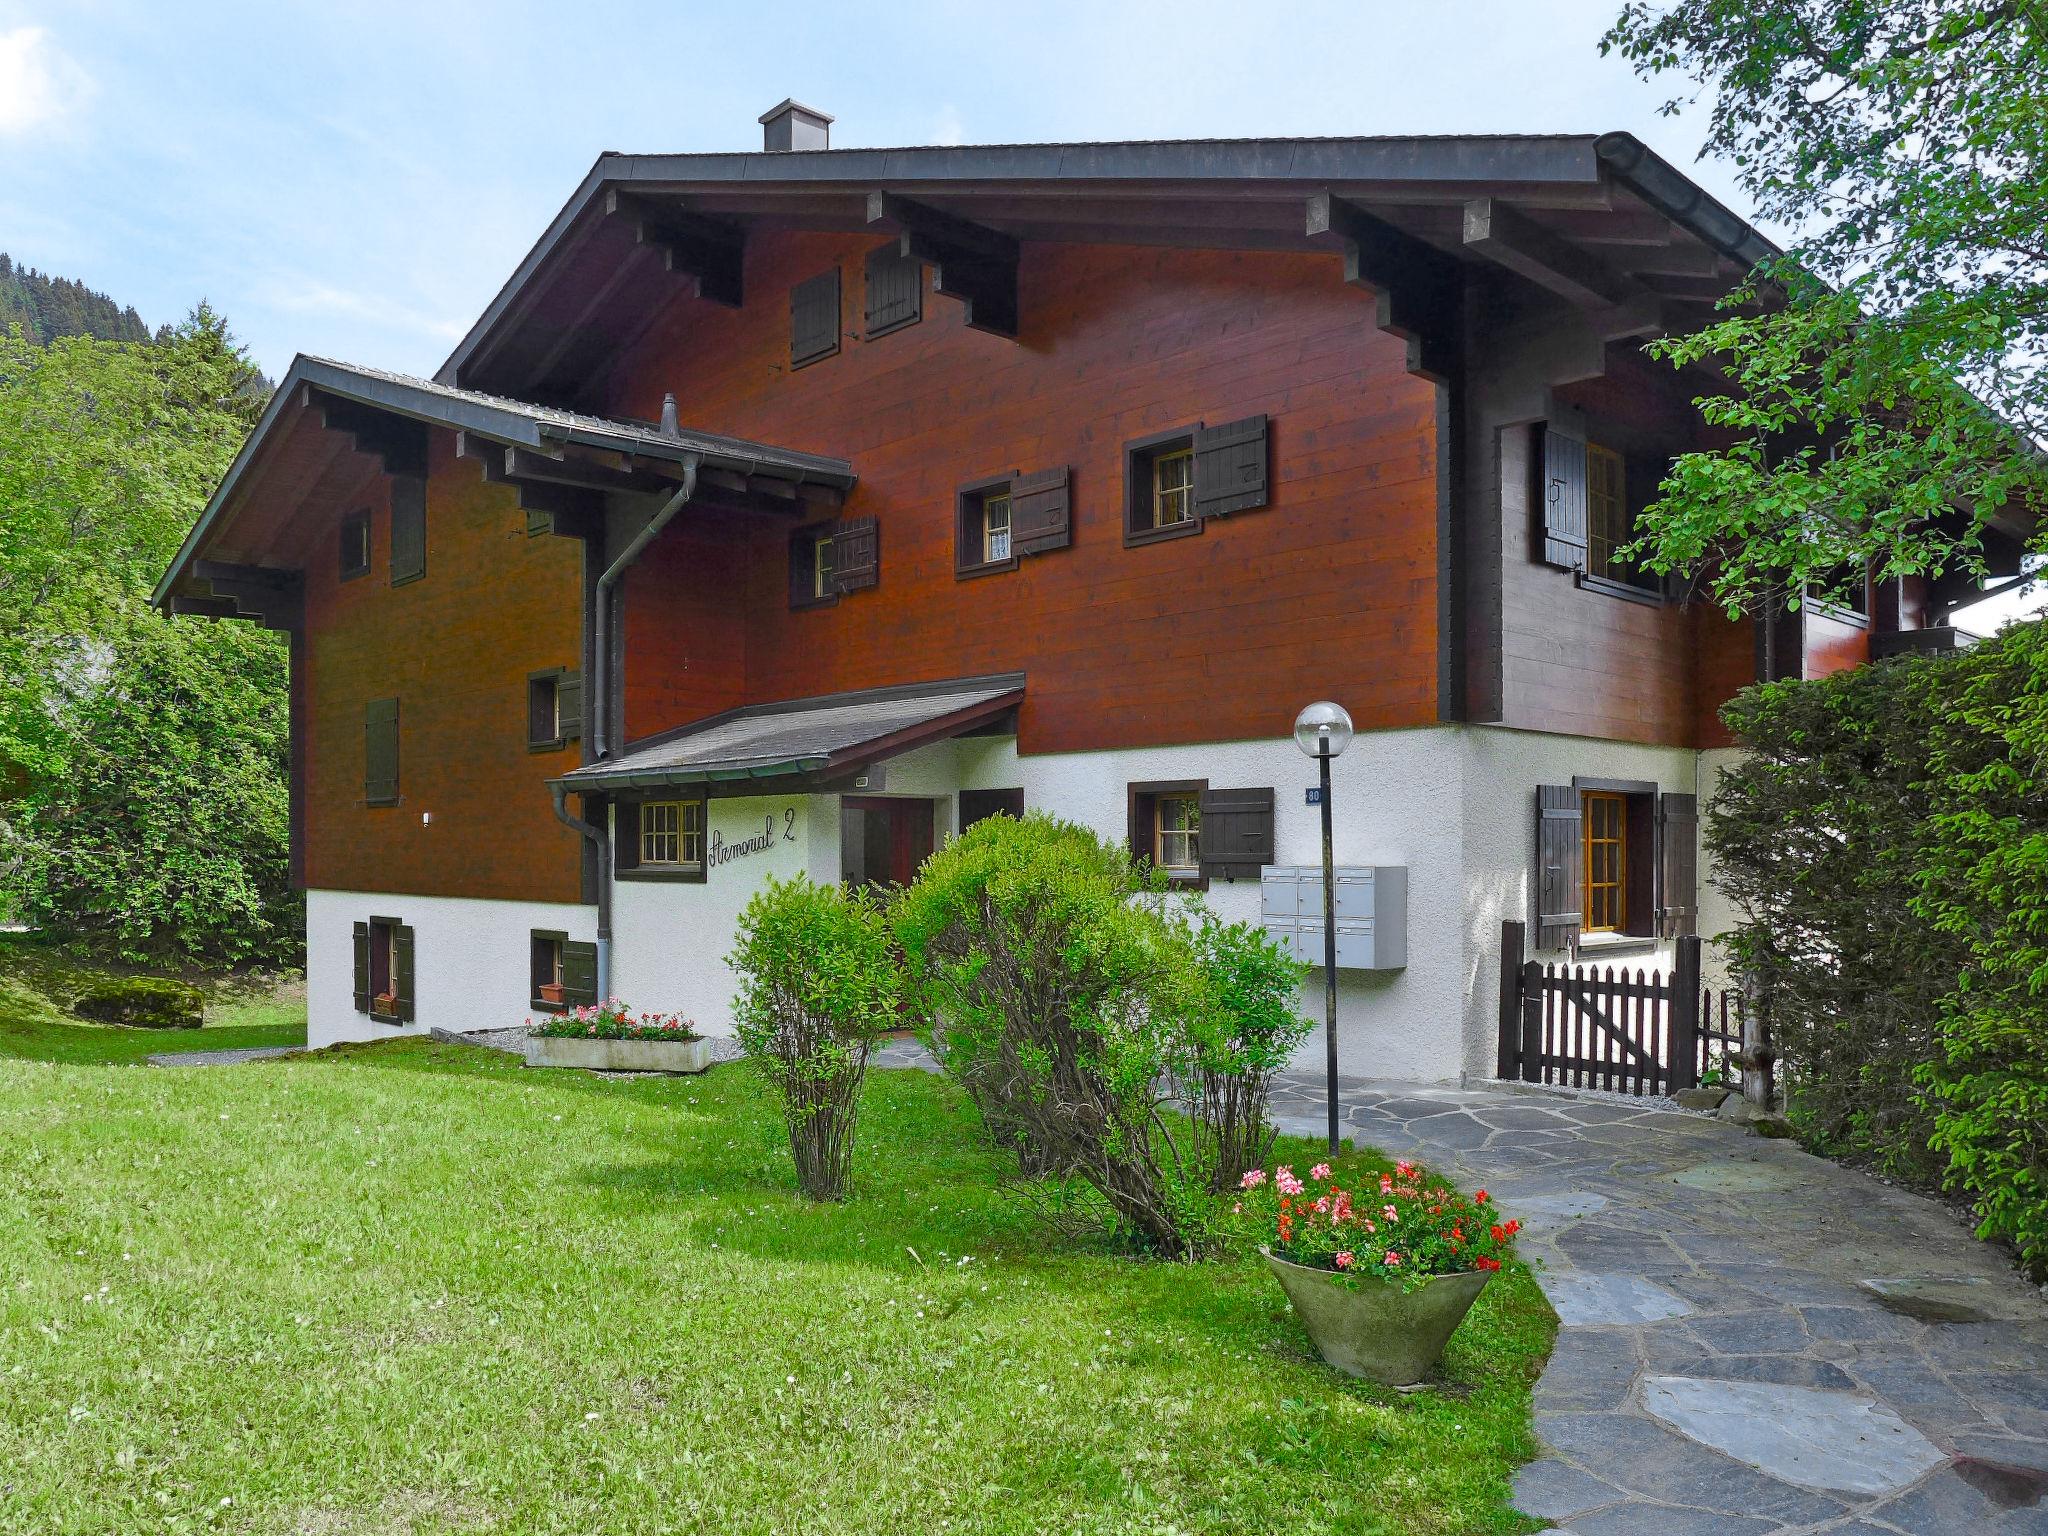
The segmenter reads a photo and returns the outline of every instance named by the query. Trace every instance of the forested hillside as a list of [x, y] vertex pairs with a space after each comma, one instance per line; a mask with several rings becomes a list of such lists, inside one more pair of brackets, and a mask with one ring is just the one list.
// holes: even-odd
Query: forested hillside
[[111, 298], [71, 279], [47, 276], [32, 268], [16, 266], [8, 254], [0, 251], [0, 333], [19, 324], [30, 340], [42, 343], [69, 336], [86, 336], [109, 341], [149, 341], [153, 335], [133, 307], [121, 307]]

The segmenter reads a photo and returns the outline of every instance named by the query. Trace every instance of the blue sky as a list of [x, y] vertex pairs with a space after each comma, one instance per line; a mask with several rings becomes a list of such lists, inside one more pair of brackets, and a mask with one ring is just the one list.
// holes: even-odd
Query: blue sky
[[0, 247], [20, 262], [88, 282], [158, 325], [209, 298], [274, 377], [302, 350], [422, 374], [434, 370], [601, 152], [758, 149], [758, 114], [788, 95], [835, 114], [835, 146], [1272, 135], [1633, 131], [1737, 210], [1749, 211], [1724, 167], [1697, 161], [1703, 114], [1660, 115], [1684, 82], [1644, 83], [1596, 46], [1619, 0], [1351, 0], [1347, 4], [1135, 3], [973, 5], [901, 0], [878, 4], [495, 3], [484, 0], [361, 0], [349, 5], [191, 0], [0, 0]]

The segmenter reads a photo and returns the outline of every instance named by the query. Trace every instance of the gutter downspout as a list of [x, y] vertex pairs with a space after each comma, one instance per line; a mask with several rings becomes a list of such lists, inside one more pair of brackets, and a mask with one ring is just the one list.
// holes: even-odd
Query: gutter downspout
[[[593, 762], [612, 757], [615, 747], [611, 705], [612, 591], [627, 569], [695, 493], [701, 457], [693, 453], [683, 457], [683, 483], [599, 577], [593, 606], [594, 648], [594, 685], [591, 710]], [[612, 865], [609, 839], [601, 828], [566, 813], [565, 788], [551, 785], [557, 817], [595, 843], [598, 861], [598, 922], [596, 946], [596, 988], [600, 1002], [611, 998], [612, 953]], [[670, 423], [673, 404], [665, 401], [663, 426]]]

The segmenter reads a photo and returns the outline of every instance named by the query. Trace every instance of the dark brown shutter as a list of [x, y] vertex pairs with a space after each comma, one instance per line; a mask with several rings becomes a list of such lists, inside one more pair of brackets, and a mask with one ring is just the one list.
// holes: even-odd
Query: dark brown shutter
[[1565, 949], [1578, 938], [1582, 925], [1583, 852], [1582, 843], [1582, 806], [1579, 791], [1572, 786], [1539, 786], [1536, 792], [1536, 948], [1543, 950]]
[[1134, 862], [1151, 863], [1154, 852], [1156, 816], [1154, 795], [1148, 792], [1127, 791], [1129, 812], [1128, 817], [1128, 835], [1129, 851]]
[[366, 706], [365, 745], [365, 800], [371, 805], [394, 805], [399, 799], [399, 699], [370, 700]]
[[1666, 939], [1697, 933], [1697, 799], [1691, 794], [1668, 793], [1659, 796], [1657, 845], [1659, 852], [1658, 889], [1659, 930]]
[[1065, 465], [1018, 476], [1010, 486], [1011, 508], [1012, 550], [1019, 554], [1037, 554], [1071, 544], [1071, 523], [1069, 469]]
[[879, 551], [878, 522], [873, 516], [840, 521], [832, 531], [832, 549], [833, 585], [842, 593], [876, 586], [878, 579]]
[[1587, 444], [1547, 426], [1541, 428], [1542, 466], [1539, 491], [1544, 562], [1567, 569], [1584, 569], [1587, 563], [1588, 534]]
[[353, 924], [353, 952], [354, 1006], [356, 1012], [368, 1014], [371, 1005], [369, 948], [370, 932], [369, 923], [358, 921]]
[[562, 946], [562, 982], [564, 990], [564, 1003], [570, 1006], [584, 1006], [596, 1003], [597, 950], [594, 943], [579, 941], [563, 941]]
[[799, 367], [839, 351], [841, 306], [839, 269], [835, 266], [827, 271], [796, 285], [791, 292], [791, 366]]
[[865, 336], [873, 338], [921, 319], [922, 266], [916, 259], [902, 254], [894, 241], [869, 252], [865, 267]]
[[369, 514], [367, 509], [350, 514], [343, 519], [340, 529], [340, 578], [346, 580], [365, 574], [369, 567]]
[[816, 532], [799, 530], [791, 534], [788, 545], [789, 565], [789, 600], [791, 607], [800, 607], [815, 601], [813, 582], [813, 569]]
[[639, 803], [635, 801], [619, 801], [614, 806], [615, 845], [613, 862], [615, 869], [634, 869], [639, 867], [640, 839]]
[[408, 926], [400, 925], [393, 930], [393, 987], [397, 1001], [397, 1015], [400, 1020], [411, 1023], [415, 1018], [415, 964], [414, 931]]
[[580, 671], [568, 670], [560, 674], [556, 687], [556, 716], [560, 738], [565, 741], [580, 739], [582, 734], [583, 688]]
[[1274, 862], [1274, 790], [1269, 788], [1203, 790], [1200, 797], [1199, 863], [1204, 879], [1258, 879], [1263, 869]]
[[1021, 788], [1009, 789], [962, 790], [959, 795], [958, 809], [959, 827], [963, 832], [980, 820], [999, 813], [1021, 819], [1024, 813], [1024, 792]]
[[1198, 429], [1194, 436], [1194, 510], [1198, 517], [1216, 516], [1264, 506], [1267, 501], [1268, 421], [1264, 413], [1242, 420]]
[[421, 577], [425, 574], [426, 551], [426, 481], [420, 476], [401, 475], [393, 477], [391, 484], [391, 584], [395, 586]]

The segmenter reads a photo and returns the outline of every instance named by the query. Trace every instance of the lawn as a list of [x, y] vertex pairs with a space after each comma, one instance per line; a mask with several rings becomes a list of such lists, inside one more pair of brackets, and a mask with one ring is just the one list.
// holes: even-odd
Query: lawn
[[145, 1030], [93, 1024], [73, 1017], [64, 1005], [90, 982], [135, 972], [130, 968], [88, 964], [61, 955], [23, 934], [0, 933], [0, 1057], [85, 1064], [141, 1063], [146, 1056], [157, 1053], [305, 1044], [306, 1033], [303, 979], [265, 975], [193, 978], [207, 996], [202, 1030]]
[[226, 1068], [166, 1071], [0, 1060], [0, 1530], [48, 1532], [222, 1531], [337, 1536], [552, 1532], [1142, 1532], [1431, 1533], [1529, 1530], [1505, 1505], [1512, 1467], [1531, 1454], [1529, 1386], [1550, 1343], [1551, 1315], [1526, 1273], [1505, 1272], [1452, 1345], [1439, 1386], [1406, 1396], [1340, 1378], [1319, 1364], [1272, 1281], [1252, 1262], [1183, 1266], [1136, 1262], [1048, 1236], [999, 1185], [1005, 1169], [951, 1085], [909, 1070], [870, 1074], [851, 1204], [822, 1210], [797, 1200], [779, 1121], [748, 1070], [726, 1065], [699, 1079], [617, 1080], [523, 1070], [512, 1057], [416, 1040]]

